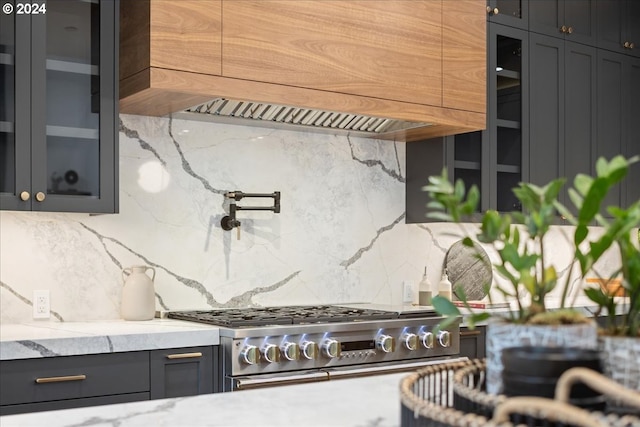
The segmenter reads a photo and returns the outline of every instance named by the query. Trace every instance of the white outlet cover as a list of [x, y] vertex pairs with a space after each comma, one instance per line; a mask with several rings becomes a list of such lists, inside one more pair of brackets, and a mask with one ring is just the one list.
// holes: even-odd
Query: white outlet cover
[[46, 319], [50, 318], [50, 290], [33, 290], [33, 319]]

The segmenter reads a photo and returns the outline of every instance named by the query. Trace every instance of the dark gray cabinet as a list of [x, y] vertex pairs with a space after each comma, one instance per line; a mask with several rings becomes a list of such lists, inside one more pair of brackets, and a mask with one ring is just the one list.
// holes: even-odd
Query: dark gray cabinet
[[0, 361], [0, 415], [26, 412], [88, 406], [99, 404], [145, 400], [149, 399], [149, 359], [148, 352], [133, 352], [61, 357]]
[[0, 361], [0, 415], [90, 406], [211, 393], [217, 391], [218, 362], [218, 346], [200, 346], [195, 347], [159, 350], [27, 359]]
[[[640, 31], [640, 1], [608, 0], [528, 0], [529, 31], [496, 23], [497, 16], [491, 17], [488, 24], [488, 90], [487, 127], [485, 131], [407, 144], [407, 222], [423, 222], [426, 214], [426, 196], [421, 190], [430, 175], [439, 174], [445, 166], [450, 177], [463, 179], [467, 185], [477, 184], [482, 194], [480, 210], [494, 209], [508, 211], [520, 209], [511, 190], [522, 180], [543, 185], [560, 176], [567, 177], [567, 188], [572, 185], [574, 177], [580, 173], [594, 174], [596, 158], [603, 156], [609, 159], [622, 153], [628, 157], [640, 154], [640, 103], [640, 59], [635, 56], [637, 50], [627, 48], [614, 52], [617, 44], [603, 45], [602, 39], [620, 39], [620, 28], [633, 28], [630, 34]], [[627, 180], [610, 194], [605, 203], [626, 206], [640, 198], [640, 165], [634, 164]], [[563, 33], [556, 27], [569, 17], [576, 17], [570, 22], [584, 22]], [[560, 198], [568, 206], [572, 206], [565, 192]], [[595, 32], [594, 19], [597, 5], [598, 26]], [[518, 2], [514, 1], [508, 4], [514, 8]], [[565, 221], [558, 218], [559, 225]]]
[[[595, 155], [609, 158], [622, 153], [628, 156], [640, 154], [640, 127], [637, 122], [640, 115], [640, 59], [633, 57], [600, 49], [598, 53], [597, 61], [597, 89], [599, 104], [597, 126], [597, 142], [595, 146]], [[639, 165], [635, 163], [632, 167], [631, 175], [623, 185], [612, 190], [605, 201], [606, 205], [624, 206], [640, 198], [640, 191], [637, 184], [640, 182]]]
[[636, 0], [597, 0], [598, 30], [598, 37], [597, 44], [599, 48], [605, 49], [624, 54], [640, 57], [640, 2]]
[[[594, 159], [592, 149], [596, 141], [596, 115], [597, 111], [596, 82], [596, 48], [548, 36], [531, 33], [530, 38], [530, 141], [529, 159], [530, 181], [535, 184], [543, 185], [560, 176], [567, 177], [567, 186], [572, 185], [574, 177], [579, 173], [592, 174]], [[564, 203], [569, 201], [565, 193], [561, 199]]]
[[476, 326], [473, 330], [466, 327], [460, 327], [460, 357], [467, 357], [471, 359], [481, 359], [486, 357], [486, 326]]
[[[117, 136], [118, 94], [117, 82], [118, 58], [118, 0], [87, 1], [77, 0], [53, 0], [28, 4], [31, 13], [16, 13], [27, 3], [9, 0], [8, 4], [15, 9], [15, 13], [0, 15], [0, 83], [3, 95], [0, 104], [0, 208], [7, 210], [61, 211], [112, 213], [118, 210]], [[45, 7], [34, 9], [33, 4]]]
[[193, 348], [185, 348], [151, 351], [150, 358], [151, 386], [151, 399], [187, 396], [214, 392], [214, 366], [218, 366], [215, 360], [217, 356], [213, 351], [213, 347], [197, 347]]
[[595, 45], [596, 41], [597, 17], [596, 0], [529, 0], [529, 30], [533, 32], [544, 34], [565, 39], [584, 44]]

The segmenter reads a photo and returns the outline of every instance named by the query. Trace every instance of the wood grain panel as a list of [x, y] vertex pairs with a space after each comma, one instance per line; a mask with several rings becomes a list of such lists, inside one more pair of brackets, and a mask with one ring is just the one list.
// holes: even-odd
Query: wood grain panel
[[440, 106], [442, 101], [441, 24], [441, 0], [352, 1], [274, 0], [224, 0], [223, 5], [223, 75], [239, 79], [256, 80], [284, 85]]
[[154, 67], [221, 75], [221, 0], [151, 0], [150, 25], [150, 48], [151, 52], [150, 65]]
[[120, 4], [120, 41], [119, 64], [119, 72], [120, 80], [133, 75], [149, 67], [150, 61], [150, 0], [122, 0]]
[[485, 0], [444, 0], [443, 6], [443, 106], [447, 107], [486, 113], [486, 20], [484, 15], [485, 7]]
[[286, 87], [277, 84], [265, 83], [163, 69], [152, 68], [121, 82], [121, 92], [120, 109], [121, 113], [160, 116], [167, 115], [207, 101], [220, 96], [258, 102], [268, 102], [345, 112], [351, 112], [381, 117], [387, 117], [410, 121], [420, 121], [432, 122], [439, 125], [424, 128], [387, 134], [382, 139], [414, 140], [482, 129], [485, 123], [484, 114], [403, 102], [302, 88]]

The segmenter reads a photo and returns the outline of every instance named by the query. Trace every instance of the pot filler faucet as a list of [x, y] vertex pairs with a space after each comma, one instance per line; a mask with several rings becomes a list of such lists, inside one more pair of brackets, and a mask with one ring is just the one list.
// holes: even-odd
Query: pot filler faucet
[[[240, 240], [240, 230], [241, 222], [236, 219], [236, 213], [238, 210], [251, 211], [272, 211], [275, 213], [280, 213], [280, 197], [281, 193], [278, 191], [271, 193], [244, 193], [241, 191], [233, 191], [225, 193], [224, 197], [231, 199], [230, 206], [229, 215], [225, 216], [221, 219], [221, 227], [227, 231], [237, 228], [237, 239]], [[257, 198], [264, 198], [269, 197], [274, 199], [274, 206], [240, 206], [235, 203], [246, 197]]]

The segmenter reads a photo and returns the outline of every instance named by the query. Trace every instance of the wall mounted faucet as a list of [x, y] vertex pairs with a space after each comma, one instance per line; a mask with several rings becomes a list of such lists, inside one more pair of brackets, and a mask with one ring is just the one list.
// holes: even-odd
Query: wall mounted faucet
[[[237, 228], [237, 239], [240, 240], [240, 230], [241, 222], [235, 218], [238, 210], [251, 211], [272, 211], [275, 213], [280, 213], [280, 197], [281, 193], [277, 191], [273, 193], [244, 193], [240, 191], [233, 191], [225, 193], [224, 197], [231, 199], [230, 206], [229, 215], [225, 216], [221, 219], [221, 227], [227, 231]], [[269, 197], [274, 199], [274, 206], [240, 206], [235, 203], [246, 197], [257, 198], [262, 198]]]

